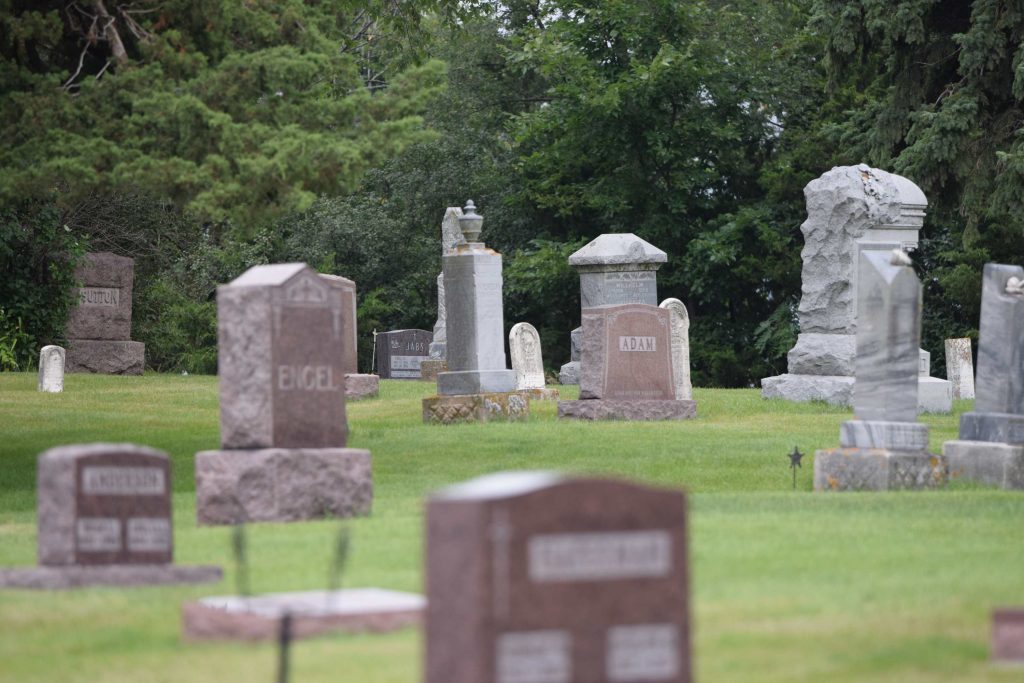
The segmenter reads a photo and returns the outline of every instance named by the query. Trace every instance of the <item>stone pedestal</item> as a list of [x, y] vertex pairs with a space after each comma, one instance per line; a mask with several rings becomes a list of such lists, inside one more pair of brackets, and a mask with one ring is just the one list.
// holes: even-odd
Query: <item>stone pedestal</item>
[[422, 399], [423, 421], [427, 424], [447, 424], [502, 421], [523, 421], [529, 418], [529, 398], [522, 392], [489, 392], [465, 395], [436, 395]]
[[72, 339], [68, 341], [65, 371], [72, 373], [81, 372], [124, 375], [142, 375], [144, 367], [144, 352], [145, 346], [142, 342], [128, 341]]
[[440, 359], [423, 360], [420, 365], [421, 371], [421, 381], [437, 382], [438, 375], [442, 372], [446, 372], [448, 368], [446, 360]]
[[203, 451], [196, 454], [195, 462], [197, 519], [199, 524], [234, 524], [263, 521], [293, 521], [326, 517], [346, 517], [370, 514], [373, 495], [371, 457], [369, 451], [349, 448], [298, 449], [294, 448], [267, 448], [269, 449]]
[[838, 448], [816, 451], [814, 465], [814, 490], [819, 491], [842, 491], [920, 489], [932, 489], [941, 487], [946, 481], [945, 458], [922, 451], [898, 451], [886, 449], [854, 448]]
[[545, 388], [520, 389], [515, 392], [533, 401], [556, 401], [560, 398], [559, 389], [552, 387], [543, 387]]
[[374, 374], [347, 374], [345, 377], [345, 392], [346, 400], [353, 401], [369, 398], [377, 397], [379, 394], [379, 376]]
[[944, 443], [942, 451], [947, 463], [950, 480], [964, 479], [1007, 489], [1024, 489], [1024, 444], [1014, 444], [980, 441], [952, 440]]
[[561, 366], [559, 374], [559, 383], [562, 385], [578, 385], [580, 377], [580, 363], [577, 359]]
[[675, 420], [691, 419], [696, 417], [696, 402], [692, 400], [624, 400], [586, 399], [587, 400], [558, 401], [558, 417], [568, 419], [595, 420], [619, 420], [642, 421]]
[[762, 397], [766, 399], [784, 399], [795, 402], [822, 401], [835, 406], [852, 406], [852, 395], [854, 383], [854, 376], [816, 375], [787, 374], [761, 379]]

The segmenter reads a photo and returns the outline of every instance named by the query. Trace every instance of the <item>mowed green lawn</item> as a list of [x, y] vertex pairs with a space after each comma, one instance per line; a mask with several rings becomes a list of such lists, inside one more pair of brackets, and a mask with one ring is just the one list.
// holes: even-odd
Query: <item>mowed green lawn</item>
[[[689, 490], [695, 670], [699, 681], [1007, 681], [1024, 679], [1024, 672], [989, 663], [990, 610], [1002, 604], [1024, 605], [1024, 495], [957, 483], [943, 492], [816, 494], [811, 491], [811, 456], [806, 458], [793, 493], [787, 454], [796, 444], [805, 452], [837, 445], [839, 425], [850, 413], [824, 406], [762, 401], [757, 390], [695, 390], [699, 419], [681, 423], [569, 423], [556, 421], [554, 403], [533, 403], [528, 424], [423, 426], [419, 399], [433, 391], [428, 383], [384, 381], [380, 398], [349, 405], [350, 445], [373, 451], [375, 496], [373, 516], [352, 522], [353, 548], [346, 585], [422, 590], [422, 499], [433, 489], [487, 472], [538, 468], [617, 475]], [[233, 591], [228, 529], [195, 526], [192, 461], [195, 451], [219, 446], [216, 378], [150, 375], [134, 378], [69, 375], [63, 395], [37, 394], [34, 374], [0, 374], [0, 566], [32, 565], [35, 561], [35, 455], [57, 444], [97, 441], [133, 441], [169, 451], [173, 459], [176, 562], [223, 564], [227, 577], [221, 585], [47, 592], [0, 590], [0, 682], [274, 681], [276, 653], [271, 645], [187, 643], [180, 636], [180, 604], [185, 600]], [[422, 638], [410, 629], [389, 635], [330, 636], [297, 643], [293, 652], [293, 682], [411, 683], [420, 679]], [[250, 526], [253, 589], [259, 592], [323, 588], [326, 584], [331, 544], [338, 522]], [[955, 435], [959, 416], [928, 417], [933, 452]]]

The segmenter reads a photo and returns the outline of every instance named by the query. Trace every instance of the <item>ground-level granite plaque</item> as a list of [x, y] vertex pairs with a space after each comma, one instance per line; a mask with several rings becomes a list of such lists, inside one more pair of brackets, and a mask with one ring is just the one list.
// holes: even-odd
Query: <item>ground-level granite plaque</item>
[[681, 491], [658, 489], [620, 481], [564, 478], [554, 473], [522, 472], [491, 475], [446, 489], [430, 498], [427, 505], [427, 561], [426, 683], [550, 683], [642, 681], [652, 683], [678, 683], [692, 680], [690, 646], [685, 495]]

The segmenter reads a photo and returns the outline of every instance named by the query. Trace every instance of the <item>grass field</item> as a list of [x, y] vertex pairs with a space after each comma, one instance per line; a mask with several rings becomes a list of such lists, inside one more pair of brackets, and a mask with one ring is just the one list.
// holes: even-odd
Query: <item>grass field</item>
[[[1007, 681], [1024, 679], [1024, 671], [996, 667], [988, 662], [989, 614], [994, 605], [1024, 604], [1024, 495], [955, 483], [945, 491], [871, 494], [812, 494], [810, 457], [806, 458], [794, 493], [786, 454], [796, 445], [806, 452], [837, 445], [839, 425], [850, 413], [825, 406], [764, 402], [756, 390], [695, 390], [699, 419], [682, 423], [559, 423], [552, 403], [532, 403], [529, 423], [440, 427], [421, 424], [419, 399], [433, 390], [427, 383], [383, 381], [380, 398], [349, 405], [350, 445], [373, 451], [375, 498], [373, 516], [352, 522], [353, 551], [345, 584], [421, 591], [422, 500], [431, 490], [487, 472], [538, 468], [619, 475], [689, 490], [695, 669], [699, 681]], [[193, 452], [219, 446], [216, 378], [149, 375], [139, 378], [68, 375], [64, 394], [38, 394], [32, 374], [0, 374], [0, 567], [35, 563], [35, 457], [43, 449], [63, 443], [131, 440], [168, 451], [173, 458], [176, 563], [222, 563], [227, 573], [222, 585], [176, 588], [94, 589], [65, 592], [0, 591], [0, 682], [33, 682], [273, 681], [276, 651], [268, 645], [190, 644], [181, 641], [179, 606], [184, 600], [233, 591], [228, 529], [195, 527]], [[293, 682], [411, 683], [420, 679], [421, 639], [412, 629], [379, 636], [330, 636], [298, 643], [293, 650]], [[250, 528], [253, 589], [259, 592], [324, 588], [327, 580], [330, 544], [337, 522], [262, 524]], [[931, 426], [932, 450], [956, 435], [958, 415], [924, 418]]]

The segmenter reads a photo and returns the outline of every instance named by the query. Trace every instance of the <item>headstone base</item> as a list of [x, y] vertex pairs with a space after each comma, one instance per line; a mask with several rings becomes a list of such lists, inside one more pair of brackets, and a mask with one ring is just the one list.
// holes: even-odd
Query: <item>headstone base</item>
[[835, 406], [851, 406], [854, 377], [848, 376], [806, 375], [788, 374], [761, 379], [762, 397], [766, 399], [783, 399], [795, 402], [823, 401]]
[[945, 458], [923, 451], [905, 451], [882, 449], [852, 448], [816, 450], [814, 464], [814, 490], [819, 491], [838, 491], [932, 489], [942, 486], [946, 479]]
[[1000, 487], [1006, 489], [1024, 489], [1024, 444], [1012, 444], [963, 440], [951, 440], [943, 444], [943, 455], [947, 461], [950, 480], [962, 479]]
[[142, 375], [144, 367], [144, 343], [132, 341], [84, 340], [77, 339], [68, 341], [65, 370], [70, 373], [91, 373], [125, 375]]
[[542, 401], [556, 401], [560, 398], [559, 389], [552, 387], [543, 387], [545, 388], [524, 389], [520, 389], [515, 392], [527, 397], [531, 400]]
[[928, 425], [916, 422], [902, 422], [859, 420], [855, 419], [842, 422], [840, 429], [840, 448], [887, 449], [906, 451], [926, 451], [929, 444], [929, 430]]
[[952, 411], [953, 392], [951, 382], [933, 377], [919, 377], [918, 392], [918, 407], [920, 413], [936, 413], [947, 414]]
[[578, 385], [580, 377], [580, 361], [572, 361], [565, 364], [560, 368], [559, 379], [559, 383], [562, 385]]
[[284, 522], [322, 518], [326, 516], [347, 517], [370, 514], [373, 495], [371, 456], [368, 450], [345, 448], [271, 448], [269, 449], [204, 451], [197, 453], [195, 458], [197, 522], [201, 525], [233, 524], [264, 521]]
[[697, 404], [692, 400], [632, 400], [585, 399], [569, 401], [558, 401], [558, 418], [563, 419], [644, 421], [673, 420], [695, 419]]
[[436, 395], [422, 399], [423, 420], [425, 424], [453, 424], [458, 423], [526, 420], [529, 416], [529, 399], [521, 393], [512, 391], [464, 395]]
[[436, 382], [438, 377], [439, 373], [448, 371], [447, 361], [443, 359], [432, 359], [422, 361], [420, 366], [421, 370], [421, 380], [426, 381]]
[[438, 394], [453, 396], [494, 393], [505, 393], [515, 391], [516, 380], [514, 371], [506, 369], [502, 370], [447, 371], [438, 374], [437, 381]]
[[1001, 608], [993, 611], [992, 620], [992, 659], [997, 662], [1024, 666], [1024, 608]]
[[374, 374], [346, 374], [345, 377], [346, 400], [352, 401], [356, 401], [367, 398], [377, 397], [379, 394], [379, 376]]
[[222, 577], [222, 567], [210, 565], [160, 565], [120, 564], [116, 565], [93, 565], [44, 566], [0, 569], [0, 587], [9, 588], [43, 589], [47, 590], [75, 588], [91, 586], [133, 586], [211, 583], [220, 581]]
[[372, 588], [269, 594], [246, 597], [234, 596], [210, 597], [182, 605], [183, 636], [192, 641], [219, 640], [263, 641], [276, 639], [279, 635], [281, 619], [286, 612], [292, 614], [292, 638], [302, 639], [330, 632], [388, 632], [421, 623], [426, 601], [421, 595]]
[[961, 416], [960, 430], [959, 437], [965, 441], [980, 441], [1016, 444], [1024, 444], [1024, 415], [1000, 413], [968, 412]]

